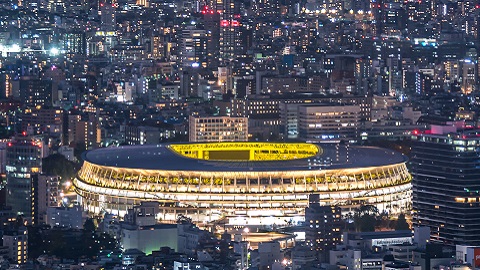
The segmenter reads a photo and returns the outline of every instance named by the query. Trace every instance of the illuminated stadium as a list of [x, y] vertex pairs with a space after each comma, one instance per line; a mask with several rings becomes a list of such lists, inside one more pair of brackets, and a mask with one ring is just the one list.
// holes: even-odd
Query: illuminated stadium
[[380, 211], [386, 210], [393, 214], [407, 210], [410, 206], [411, 177], [406, 168], [407, 158], [399, 153], [380, 148], [353, 146], [339, 144], [265, 143], [236, 142], [232, 143], [202, 143], [166, 144], [98, 149], [85, 153], [83, 165], [74, 182], [75, 189], [81, 202], [87, 210], [95, 213], [108, 212], [124, 215], [127, 209], [144, 201], [158, 201], [161, 207], [159, 219], [174, 221], [179, 214], [187, 215], [196, 221], [207, 222], [228, 218], [229, 224], [278, 224], [302, 220], [304, 209], [308, 204], [308, 194], [319, 194], [322, 204], [335, 204], [347, 211], [363, 203], [376, 205]]

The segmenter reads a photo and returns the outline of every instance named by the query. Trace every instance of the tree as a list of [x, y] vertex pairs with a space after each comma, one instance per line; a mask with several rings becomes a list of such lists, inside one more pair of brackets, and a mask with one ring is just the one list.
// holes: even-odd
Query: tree
[[74, 148], [74, 155], [77, 159], [79, 161], [83, 160], [82, 159], [82, 154], [87, 150], [85, 144], [81, 142], [80, 142], [76, 144]]
[[363, 205], [358, 208], [355, 211], [354, 216], [353, 214], [353, 219], [355, 226], [356, 231], [364, 232], [368, 232], [375, 231], [375, 227], [377, 220], [378, 213], [378, 209], [373, 205]]
[[63, 155], [59, 154], [54, 154], [47, 157], [42, 160], [42, 171], [49, 175], [56, 175], [60, 176], [63, 181], [73, 178], [75, 175], [75, 171], [76, 171], [74, 163], [66, 159]]
[[95, 233], [96, 228], [95, 225], [94, 220], [92, 218], [88, 218], [85, 222], [83, 227], [85, 232], [91, 233]]
[[395, 228], [395, 230], [409, 230], [410, 228], [410, 227], [407, 221], [404, 213], [401, 213], [398, 217]]
[[177, 217], [177, 224], [192, 224], [192, 218], [189, 217], [182, 214], [179, 214]]

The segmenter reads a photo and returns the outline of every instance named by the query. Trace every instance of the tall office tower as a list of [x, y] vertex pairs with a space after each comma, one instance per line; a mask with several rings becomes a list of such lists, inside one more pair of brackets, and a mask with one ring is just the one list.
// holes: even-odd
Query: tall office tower
[[7, 205], [10, 205], [15, 213], [24, 215], [26, 217], [31, 217], [32, 213], [32, 177], [33, 175], [41, 172], [42, 166], [43, 150], [42, 152], [43, 143], [30, 137], [22, 136], [17, 136], [14, 140], [7, 145], [7, 157], [6, 161], [7, 181]]
[[374, 28], [375, 32], [375, 36], [380, 36], [383, 34], [384, 22], [383, 18], [384, 18], [385, 7], [384, 6], [384, 0], [371, 0], [371, 2], [370, 6], [375, 19], [375, 26]]
[[52, 80], [41, 80], [33, 77], [25, 76], [20, 79], [20, 99], [22, 106], [27, 107], [45, 106], [48, 107], [52, 106], [53, 102], [52, 97]]
[[85, 146], [85, 149], [93, 149], [98, 147], [101, 141], [101, 133], [100, 124], [97, 117], [96, 118], [95, 113], [89, 113], [83, 117], [79, 115], [68, 115], [68, 141], [69, 145], [75, 145], [81, 144]]
[[116, 21], [115, 4], [111, 4], [107, 2], [100, 2], [99, 13], [101, 20], [101, 30], [106, 31], [114, 31], [116, 27]]
[[320, 259], [325, 262], [328, 257], [328, 251], [333, 249], [337, 245], [341, 243], [341, 209], [337, 206], [320, 206], [320, 199], [318, 194], [309, 194], [309, 206], [305, 211], [305, 221], [306, 225], [305, 230], [305, 239], [307, 244], [318, 251], [320, 255]]
[[194, 26], [189, 26], [182, 30], [181, 44], [180, 55], [180, 63], [182, 67], [207, 67], [207, 35], [205, 29], [198, 29]]
[[219, 50], [220, 42], [219, 44], [220, 36], [220, 14], [214, 10], [207, 7], [206, 5], [202, 11], [204, 18], [204, 26], [207, 36], [207, 64], [209, 68], [216, 69], [219, 65]]
[[454, 123], [446, 123], [450, 126], [432, 126], [430, 131], [424, 133], [414, 132], [411, 165], [411, 173], [413, 177], [413, 222], [415, 226], [428, 226], [431, 230], [431, 239], [453, 245], [458, 244], [475, 246], [480, 245], [480, 181], [478, 181], [480, 173], [480, 130], [462, 130], [456, 127]]
[[64, 49], [66, 53], [71, 53], [85, 55], [87, 50], [87, 47], [86, 36], [84, 32], [74, 32], [72, 33], [68, 33], [64, 35], [63, 40], [63, 49]]
[[433, 0], [417, 0], [405, 2], [406, 8], [406, 14], [409, 21], [415, 22], [426, 23], [430, 21], [434, 17], [437, 15], [438, 6], [437, 1]]
[[229, 62], [237, 57], [242, 50], [241, 45], [241, 20], [240, 9], [237, 1], [231, 0], [218, 0], [217, 3], [217, 8], [219, 3], [222, 3], [221, 10], [217, 10], [220, 14], [220, 33], [219, 46], [220, 56], [219, 58], [221, 66]]
[[402, 3], [394, 2], [396, 3], [389, 3], [384, 5], [385, 7], [382, 20], [383, 22], [385, 34], [389, 34], [404, 29], [406, 26], [406, 18], [404, 6]]
[[357, 94], [364, 95], [369, 95], [371, 92], [371, 87], [369, 80], [371, 80], [372, 76], [372, 71], [371, 64], [372, 60], [370, 60], [363, 58], [356, 58], [355, 61], [354, 73], [355, 83], [355, 91]]
[[52, 176], [52, 175], [37, 174], [32, 177], [32, 224], [36, 225], [45, 223], [44, 217], [47, 213], [47, 208], [52, 207], [58, 207], [60, 202], [59, 187], [60, 177], [56, 175]]
[[15, 74], [11, 71], [3, 70], [1, 71], [0, 72], [0, 98], [3, 99], [12, 96], [12, 78], [14, 75]]
[[155, 33], [152, 37], [151, 40], [152, 54], [152, 58], [156, 59], [160, 59], [164, 57], [165, 57], [165, 37], [164, 35], [159, 33]]

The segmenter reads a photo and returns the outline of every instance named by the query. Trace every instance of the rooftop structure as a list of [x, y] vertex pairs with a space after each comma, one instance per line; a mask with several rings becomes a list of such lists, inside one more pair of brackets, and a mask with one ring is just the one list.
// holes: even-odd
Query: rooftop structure
[[109, 211], [123, 215], [126, 209], [143, 201], [160, 201], [161, 218], [165, 220], [175, 220], [177, 214], [186, 214], [199, 221], [211, 221], [227, 216], [232, 224], [279, 224], [285, 221], [285, 217], [295, 217], [302, 221], [304, 209], [308, 204], [308, 194], [318, 194], [322, 205], [334, 204], [349, 208], [362, 203], [375, 204], [381, 211], [385, 210], [394, 213], [404, 211], [410, 202], [410, 176], [405, 165], [407, 158], [401, 154], [386, 149], [352, 146], [342, 144], [264, 143], [234, 142], [236, 143], [167, 144], [99, 149], [84, 154], [84, 163], [74, 182], [77, 193], [81, 196], [84, 205], [92, 212]]

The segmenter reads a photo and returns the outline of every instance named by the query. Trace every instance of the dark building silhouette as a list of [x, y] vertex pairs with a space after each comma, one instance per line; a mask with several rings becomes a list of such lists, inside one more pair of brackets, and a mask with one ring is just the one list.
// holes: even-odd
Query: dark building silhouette
[[320, 259], [324, 261], [328, 258], [328, 251], [333, 249], [336, 245], [341, 243], [341, 211], [339, 206], [320, 206], [320, 199], [318, 194], [309, 194], [309, 206], [305, 212], [305, 218], [306, 226], [305, 230], [306, 234], [306, 243], [310, 246], [318, 251], [320, 256]]
[[458, 130], [454, 125], [448, 126], [433, 126], [431, 131], [415, 135], [412, 150], [411, 168], [413, 188], [413, 221], [415, 226], [429, 226], [431, 230], [431, 239], [447, 244], [480, 245], [480, 184], [478, 180], [480, 175], [480, 138], [479, 140], [480, 130]]

